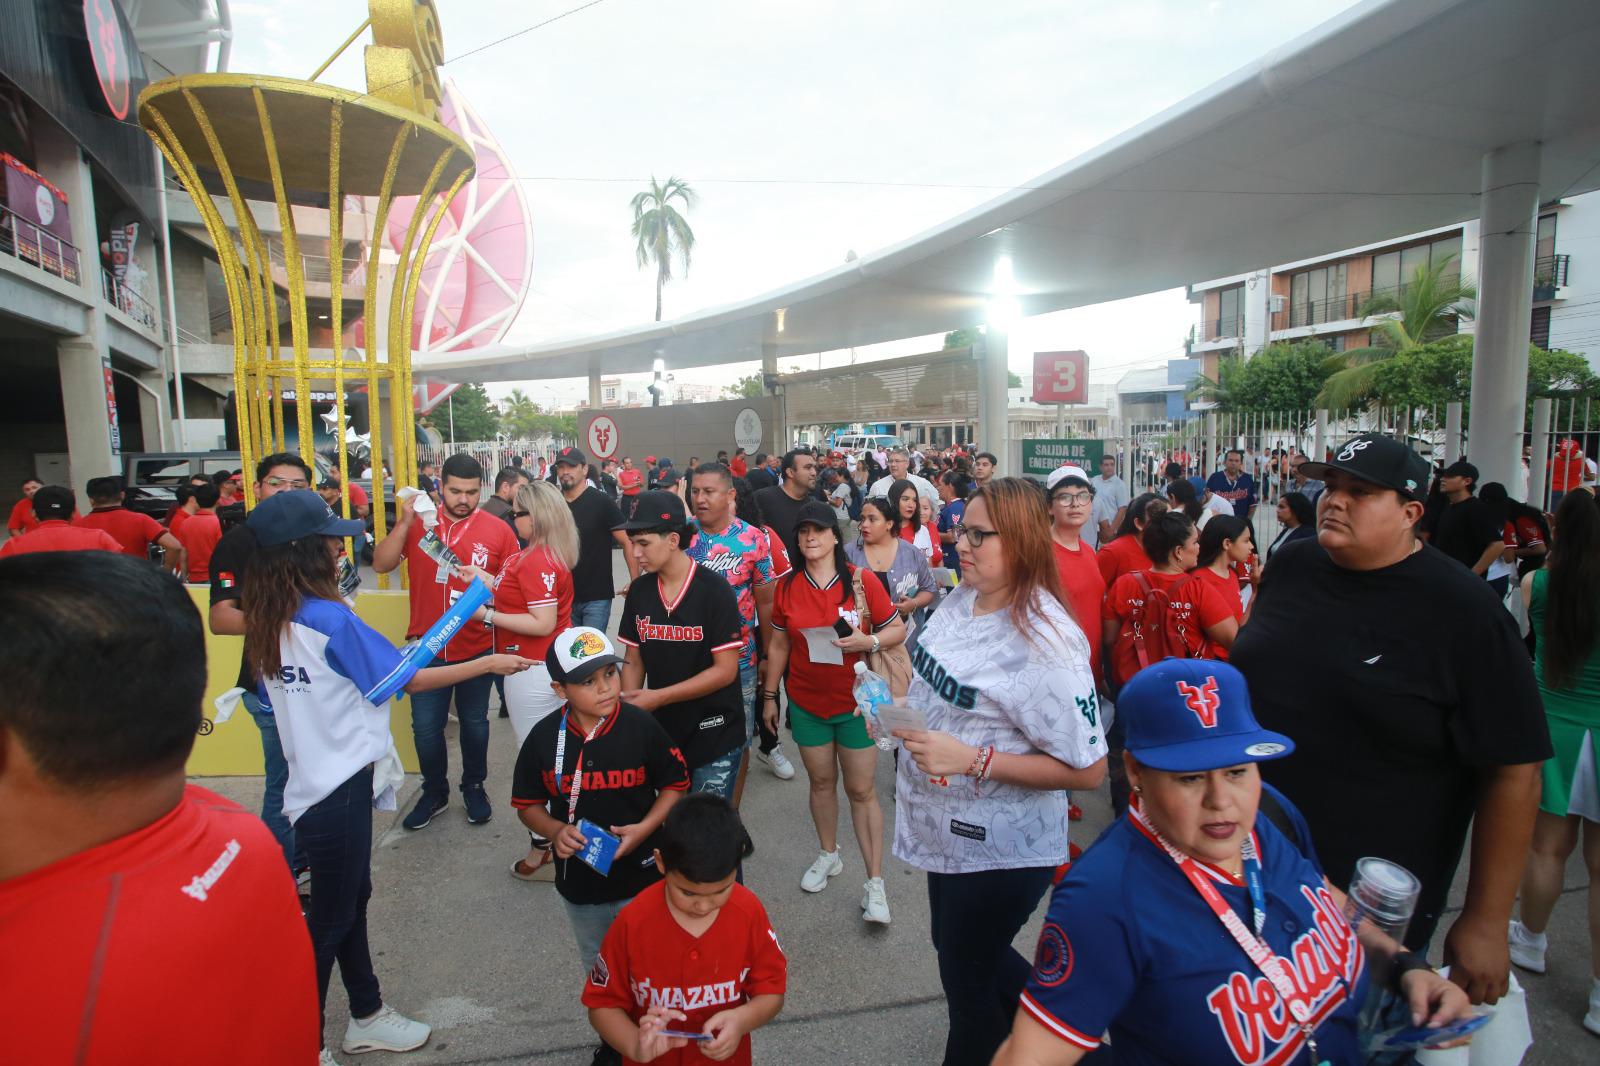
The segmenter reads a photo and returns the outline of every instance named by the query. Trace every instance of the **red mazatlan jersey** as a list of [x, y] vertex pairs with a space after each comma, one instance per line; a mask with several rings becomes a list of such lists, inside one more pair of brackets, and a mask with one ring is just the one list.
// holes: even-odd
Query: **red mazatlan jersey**
[[495, 614], [530, 614], [536, 609], [553, 606], [557, 611], [555, 627], [545, 636], [526, 636], [497, 626], [494, 632], [495, 652], [519, 655], [542, 663], [555, 636], [570, 626], [573, 591], [572, 573], [547, 545], [538, 545], [518, 552], [508, 558], [495, 579], [493, 607]]
[[[642, 890], [614, 919], [583, 990], [582, 1001], [587, 1008], [619, 1007], [637, 1022], [654, 1004], [685, 1012], [687, 1020], [672, 1022], [675, 1029], [698, 1032], [713, 1015], [744, 1004], [757, 995], [786, 993], [787, 961], [763, 906], [752, 892], [737, 883], [710, 927], [697, 938], [687, 933], [671, 914], [662, 881]], [[666, 1066], [686, 1066], [710, 1062], [693, 1042], [681, 1049], [669, 1051], [652, 1062]], [[747, 1033], [727, 1063], [742, 1066], [751, 1064], [751, 1038]]]
[[[410, 614], [407, 638], [419, 638], [440, 618], [470, 584], [454, 576], [444, 583], [435, 580], [439, 565], [419, 547], [425, 531], [421, 520], [414, 520], [408, 532], [405, 553], [409, 586]], [[503, 520], [483, 511], [475, 511], [465, 519], [452, 520], [441, 511], [436, 532], [440, 541], [466, 563], [490, 573], [499, 573], [506, 559], [520, 550], [515, 537]], [[445, 646], [444, 657], [450, 663], [473, 658], [490, 650], [494, 641], [491, 631], [480, 623], [468, 623]]]
[[0, 1022], [7, 1032], [8, 1062], [117, 1064], [144, 1057], [174, 1062], [226, 1061], [263, 1066], [315, 1062], [322, 1032], [311, 942], [280, 847], [255, 815], [207, 790], [189, 785], [177, 807], [150, 826], [0, 883], [0, 939], [7, 962], [0, 966]]

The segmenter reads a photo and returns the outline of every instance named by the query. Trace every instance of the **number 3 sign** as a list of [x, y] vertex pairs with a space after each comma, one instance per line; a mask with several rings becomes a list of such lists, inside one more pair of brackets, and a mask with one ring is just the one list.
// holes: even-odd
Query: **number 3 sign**
[[1035, 353], [1032, 401], [1042, 404], [1087, 403], [1088, 358], [1084, 351], [1058, 351]]

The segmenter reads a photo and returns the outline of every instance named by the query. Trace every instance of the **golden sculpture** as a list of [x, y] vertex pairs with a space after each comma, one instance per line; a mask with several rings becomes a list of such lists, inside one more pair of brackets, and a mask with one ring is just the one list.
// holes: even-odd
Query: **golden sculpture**
[[[315, 471], [311, 397], [313, 381], [332, 385], [344, 515], [349, 516], [345, 389], [347, 377], [364, 383], [368, 392], [375, 536], [385, 536], [384, 445], [380, 397], [387, 386], [394, 486], [417, 483], [410, 361], [413, 305], [427, 250], [450, 202], [475, 169], [468, 145], [437, 122], [442, 44], [433, 0], [369, 0], [369, 18], [313, 76], [313, 80], [370, 25], [375, 43], [366, 48], [367, 93], [359, 93], [310, 81], [228, 73], [181, 76], [152, 84], [139, 96], [138, 117], [193, 200], [217, 249], [234, 327], [234, 387], [242, 466], [248, 471], [260, 456], [285, 448], [283, 387], [294, 384], [300, 454]], [[329, 208], [332, 359], [311, 359], [303, 263], [293, 215], [295, 205]], [[365, 268], [365, 352], [343, 350], [343, 199], [352, 195], [377, 199]], [[280, 335], [269, 249], [246, 204], [253, 200], [272, 202], [277, 208], [289, 288], [288, 352]], [[401, 246], [387, 307], [380, 307], [379, 246], [395, 196], [420, 197]], [[228, 201], [236, 226], [231, 230], [212, 193]], [[246, 508], [255, 506], [253, 482], [244, 481]], [[379, 321], [388, 326], [381, 345]]]

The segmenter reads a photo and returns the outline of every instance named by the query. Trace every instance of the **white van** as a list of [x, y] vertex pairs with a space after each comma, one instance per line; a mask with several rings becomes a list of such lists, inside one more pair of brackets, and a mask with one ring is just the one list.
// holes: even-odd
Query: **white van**
[[875, 451], [880, 450], [887, 451], [904, 445], [900, 438], [890, 434], [841, 434], [834, 439], [833, 449], [857, 455], [869, 450]]

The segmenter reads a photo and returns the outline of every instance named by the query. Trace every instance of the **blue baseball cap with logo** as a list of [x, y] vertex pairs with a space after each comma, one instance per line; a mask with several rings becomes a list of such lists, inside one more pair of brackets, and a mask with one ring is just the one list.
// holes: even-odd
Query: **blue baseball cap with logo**
[[1263, 729], [1253, 716], [1247, 684], [1242, 674], [1226, 662], [1201, 659], [1166, 659], [1135, 674], [1125, 685], [1116, 699], [1116, 713], [1124, 718], [1127, 750], [1143, 765], [1166, 772], [1199, 772], [1284, 757], [1294, 751], [1294, 742], [1287, 736]]
[[362, 519], [341, 519], [316, 491], [299, 489], [277, 493], [258, 502], [247, 518], [247, 524], [261, 546], [281, 545], [306, 536], [317, 534], [338, 537], [361, 536], [366, 528]]

